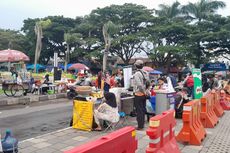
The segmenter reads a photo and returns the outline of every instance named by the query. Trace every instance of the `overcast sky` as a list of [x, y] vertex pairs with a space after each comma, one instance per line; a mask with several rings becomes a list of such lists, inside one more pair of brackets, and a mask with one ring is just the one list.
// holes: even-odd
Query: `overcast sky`
[[[100, 8], [111, 5], [112, 4], [116, 4], [121, 5], [125, 3], [134, 3], [146, 6], [150, 9], [157, 8], [159, 4], [172, 4], [175, 0], [0, 0], [0, 28], [7, 29], [11, 29], [20, 30], [23, 25], [23, 20], [29, 18], [42, 18], [48, 16], [58, 15], [62, 15], [65, 17], [69, 17], [74, 18], [77, 16], [83, 16], [89, 14], [93, 9]], [[225, 16], [230, 15], [230, 0], [223, 0], [228, 6], [224, 9], [217, 12]], [[186, 4], [190, 1], [195, 2], [198, 0], [177, 0], [182, 4]]]

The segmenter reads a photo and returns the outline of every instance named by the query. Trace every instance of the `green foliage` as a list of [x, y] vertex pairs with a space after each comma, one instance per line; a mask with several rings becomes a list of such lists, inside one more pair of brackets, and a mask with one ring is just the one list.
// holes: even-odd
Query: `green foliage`
[[65, 42], [70, 44], [75, 42], [79, 42], [79, 43], [83, 41], [81, 40], [82, 36], [80, 33], [64, 33], [64, 40]]
[[26, 37], [21, 33], [19, 31], [9, 30], [0, 29], [0, 50], [8, 49], [9, 48], [19, 50], [24, 52], [26, 51], [26, 47], [25, 46], [27, 45], [26, 41]]
[[209, 17], [207, 16], [213, 15], [219, 8], [223, 8], [227, 5], [224, 2], [220, 1], [213, 0], [215, 1], [209, 0], [200, 0], [199, 2], [193, 3], [189, 2], [189, 4], [184, 6], [183, 5], [182, 11], [188, 16], [192, 19], [198, 19], [198, 21], [201, 21], [202, 19], [206, 19]]
[[177, 1], [175, 2], [171, 5], [171, 6], [163, 4], [160, 4], [159, 6], [160, 10], [155, 10], [155, 12], [158, 16], [163, 17], [171, 18], [171, 19], [175, 17], [179, 17], [177, 16], [181, 14], [181, 11], [179, 7], [180, 7], [180, 3]]
[[[90, 13], [90, 18], [96, 23], [94, 24], [98, 24], [98, 27], [102, 27], [105, 22], [110, 21], [114, 23], [115, 25], [119, 25], [119, 32], [117, 32], [112, 36], [113, 38], [110, 50], [110, 53], [115, 55], [121, 58], [124, 62], [124, 63], [128, 64], [129, 60], [137, 53], [140, 53], [142, 50], [141, 46], [145, 39], [144, 36], [145, 35], [144, 30], [146, 27], [148, 22], [151, 20], [152, 16], [152, 11], [147, 9], [146, 7], [140, 5], [130, 4], [126, 4], [122, 5], [113, 5], [101, 9], [93, 10], [91, 14]], [[103, 37], [99, 37], [99, 39], [103, 42], [101, 39]], [[101, 28], [97, 30], [101, 32]]]
[[[23, 50], [30, 56], [31, 62], [33, 62], [36, 43], [36, 36], [34, 30], [35, 23], [39, 23], [43, 28], [42, 50], [39, 63], [46, 64], [53, 56], [55, 50], [60, 54], [65, 54], [67, 42], [69, 44], [70, 52], [70, 62], [75, 62], [91, 60], [96, 60], [102, 62], [103, 51], [105, 48], [105, 41], [103, 35], [103, 25], [111, 41], [111, 45], [109, 51], [112, 56], [118, 56], [127, 64], [134, 55], [139, 53], [144, 52], [151, 58], [156, 66], [169, 66], [171, 62], [176, 61], [181, 64], [184, 61], [189, 61], [197, 65], [201, 63], [207, 62], [212, 58], [216, 56], [221, 56], [230, 55], [230, 17], [224, 17], [216, 14], [216, 10], [226, 6], [222, 1], [200, 0], [198, 2], [189, 4], [185, 6], [181, 6], [179, 2], [175, 2], [171, 5], [160, 4], [159, 10], [149, 10], [145, 6], [133, 4], [113, 5], [93, 10], [90, 14], [83, 17], [77, 17], [73, 19], [60, 16], [50, 16], [39, 19], [28, 19], [24, 20], [24, 24], [22, 30], [23, 34], [17, 31], [5, 30], [0, 30], [0, 49], [7, 49], [10, 41], [13, 49]], [[156, 16], [152, 13], [155, 11]]]
[[44, 29], [48, 28], [52, 23], [50, 19], [46, 19], [48, 20], [42, 20], [37, 23]]
[[34, 55], [36, 43], [34, 31], [34, 27], [37, 21], [38, 22], [43, 26], [44, 26], [42, 44], [43, 42], [42, 49], [42, 50], [39, 63], [46, 64], [47, 64], [49, 60], [53, 57], [55, 51], [56, 51], [60, 54], [65, 52], [65, 45], [63, 44], [64, 40], [64, 33], [74, 28], [76, 24], [79, 20], [75, 20], [70, 18], [65, 18], [62, 16], [48, 16], [48, 17], [41, 19], [30, 19], [24, 20], [24, 25], [22, 29], [26, 34], [29, 39], [28, 40], [30, 44], [28, 47], [29, 52], [28, 52], [30, 56], [34, 59]]

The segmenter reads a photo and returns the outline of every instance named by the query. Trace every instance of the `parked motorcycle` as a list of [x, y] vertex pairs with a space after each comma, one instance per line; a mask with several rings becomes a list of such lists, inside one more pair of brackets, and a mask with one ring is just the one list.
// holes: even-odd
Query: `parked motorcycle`
[[68, 86], [67, 93], [67, 98], [71, 100], [73, 99], [78, 95], [76, 91], [76, 86]]

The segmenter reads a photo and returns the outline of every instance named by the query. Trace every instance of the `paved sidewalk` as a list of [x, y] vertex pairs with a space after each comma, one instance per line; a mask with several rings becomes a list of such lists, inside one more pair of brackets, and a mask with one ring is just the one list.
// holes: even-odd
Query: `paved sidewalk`
[[48, 95], [36, 95], [29, 93], [25, 96], [17, 97], [8, 97], [4, 95], [0, 95], [0, 104], [1, 108], [3, 106], [10, 106], [19, 104], [23, 104], [26, 105], [31, 103], [35, 103], [43, 101], [51, 100], [56, 99], [65, 98], [67, 97], [66, 93], [59, 93]]
[[[57, 153], [65, 151], [80, 145], [96, 139], [108, 133], [94, 131], [90, 132], [82, 131], [70, 128], [65, 129], [54, 132], [34, 138], [23, 141], [19, 143], [19, 153]], [[224, 116], [219, 120], [219, 124], [213, 129], [206, 129], [207, 133], [207, 136], [201, 146], [186, 145], [179, 143], [178, 144], [182, 153], [230, 153], [230, 110], [229, 112], [225, 112]], [[149, 142], [149, 139], [145, 132], [146, 131], [136, 131], [136, 137], [138, 140], [138, 149], [135, 153], [145, 153], [145, 149]], [[176, 135], [179, 132], [182, 126], [182, 120], [177, 120], [177, 125], [175, 131]], [[129, 117], [128, 122], [131, 125], [135, 126], [136, 122], [135, 118]], [[145, 127], [148, 127], [147, 122]]]

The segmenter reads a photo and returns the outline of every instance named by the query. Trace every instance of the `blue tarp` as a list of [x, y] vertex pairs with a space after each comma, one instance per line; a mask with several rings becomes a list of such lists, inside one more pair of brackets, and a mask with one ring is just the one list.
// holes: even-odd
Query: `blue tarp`
[[[36, 66], [36, 70], [39, 70], [37, 71], [42, 70], [46, 69], [46, 67], [42, 65], [38, 64]], [[26, 68], [29, 70], [33, 70], [34, 68], [34, 64], [29, 64], [31, 65], [27, 65]]]
[[[63, 70], [66, 69], [64, 68], [66, 67], [62, 64], [57, 66]], [[71, 65], [72, 67], [72, 63], [68, 64], [67, 63], [67, 68], [68, 70]]]
[[151, 74], [157, 74], [155, 75], [159, 74], [162, 74], [162, 72], [160, 71], [154, 70], [149, 73]]

